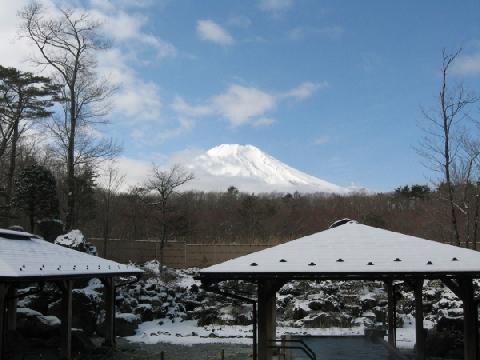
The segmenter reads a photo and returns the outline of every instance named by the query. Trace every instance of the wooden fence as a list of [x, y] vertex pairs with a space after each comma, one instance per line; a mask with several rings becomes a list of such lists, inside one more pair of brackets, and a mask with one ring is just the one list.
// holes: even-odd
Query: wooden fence
[[[265, 244], [260, 245], [254, 244], [190, 244], [183, 242], [168, 242], [164, 250], [164, 262], [166, 266], [177, 268], [196, 267], [204, 267], [212, 265], [270, 247], [275, 245]], [[107, 258], [122, 263], [127, 263], [130, 261], [137, 263], [143, 263], [150, 260], [159, 259], [160, 243], [158, 240], [131, 240], [109, 239], [107, 249]], [[89, 238], [89, 242], [96, 246], [99, 255], [103, 255], [103, 239], [97, 238]]]

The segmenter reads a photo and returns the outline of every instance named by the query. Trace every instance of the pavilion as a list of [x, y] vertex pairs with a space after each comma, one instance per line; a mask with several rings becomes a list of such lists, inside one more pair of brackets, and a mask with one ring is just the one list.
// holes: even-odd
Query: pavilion
[[72, 331], [72, 296], [73, 280], [80, 279], [100, 278], [104, 284], [105, 310], [105, 345], [113, 347], [115, 343], [114, 323], [115, 319], [115, 291], [116, 285], [113, 278], [124, 276], [139, 276], [142, 271], [130, 265], [125, 265], [50, 243], [31, 234], [24, 232], [0, 229], [0, 354], [3, 358], [4, 353], [5, 329], [16, 330], [16, 303], [18, 298], [17, 289], [27, 286], [31, 283], [53, 282], [62, 290], [61, 345], [62, 355], [65, 359], [71, 359]]
[[272, 341], [276, 340], [276, 292], [287, 282], [293, 280], [377, 280], [384, 281], [388, 289], [388, 340], [391, 345], [395, 346], [395, 300], [392, 281], [402, 280], [411, 284], [414, 289], [416, 316], [416, 359], [424, 359], [425, 355], [422, 291], [424, 279], [439, 279], [462, 300], [464, 312], [464, 359], [476, 360], [478, 351], [477, 321], [478, 311], [473, 289], [473, 279], [480, 278], [480, 253], [475, 251], [359, 224], [354, 221], [339, 221], [327, 230], [238, 258], [201, 270], [198, 277], [208, 287], [225, 280], [243, 280], [257, 283], [258, 321], [258, 360], [272, 360]]

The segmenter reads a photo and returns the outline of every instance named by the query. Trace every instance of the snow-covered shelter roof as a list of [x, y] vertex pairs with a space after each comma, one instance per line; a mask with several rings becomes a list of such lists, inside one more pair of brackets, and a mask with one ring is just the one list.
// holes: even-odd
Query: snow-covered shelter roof
[[352, 222], [348, 223], [270, 248], [218, 264], [202, 270], [199, 277], [204, 280], [281, 278], [296, 279], [313, 279], [317, 278], [340, 279], [380, 279], [388, 277], [398, 278], [412, 276], [423, 276], [427, 278], [436, 278], [444, 276], [461, 274], [480, 275], [480, 252], [372, 227]]
[[103, 277], [141, 274], [142, 271], [131, 265], [125, 265], [50, 243], [29, 233], [0, 229], [0, 280], [13, 281], [36, 279], [74, 278]]

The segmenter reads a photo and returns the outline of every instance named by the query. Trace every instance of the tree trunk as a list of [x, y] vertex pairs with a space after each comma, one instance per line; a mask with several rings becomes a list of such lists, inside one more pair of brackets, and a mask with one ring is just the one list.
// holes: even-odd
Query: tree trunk
[[160, 275], [163, 275], [164, 259], [164, 250], [165, 244], [167, 240], [167, 225], [166, 221], [167, 209], [167, 204], [165, 199], [162, 199], [162, 230], [160, 248]]
[[6, 199], [8, 212], [6, 222], [7, 220], [7, 225], [10, 225], [10, 219], [12, 215], [12, 206], [11, 201], [12, 201], [14, 186], [14, 179], [16, 167], [16, 155], [17, 151], [18, 131], [18, 120], [15, 125], [12, 137], [11, 145], [10, 160], [7, 178]]
[[475, 198], [475, 206], [473, 232], [472, 243], [472, 247], [475, 251], [477, 248], [478, 226], [480, 207], [480, 196], [479, 192], [480, 186], [480, 182], [477, 182]]
[[451, 124], [449, 116], [447, 113], [446, 96], [446, 82], [447, 70], [448, 69], [444, 68], [443, 73], [443, 78], [442, 89], [440, 93], [440, 99], [442, 111], [443, 128], [444, 136], [444, 155], [445, 164], [444, 162], [445, 180], [448, 191], [448, 196], [450, 207], [451, 219], [451, 223], [454, 234], [456, 244], [459, 246], [460, 244], [460, 238], [458, 229], [457, 220], [454, 201], [454, 190], [450, 174], [450, 165], [452, 160], [450, 156], [450, 128]]
[[76, 117], [76, 110], [75, 93], [74, 86], [70, 86], [70, 126], [68, 138], [67, 161], [67, 203], [66, 226], [66, 230], [71, 230], [75, 225], [75, 170], [74, 166], [75, 146], [75, 137], [77, 120]]
[[107, 259], [108, 249], [109, 230], [110, 216], [110, 194], [107, 194], [105, 208], [105, 212], [104, 233], [104, 242], [103, 257]]

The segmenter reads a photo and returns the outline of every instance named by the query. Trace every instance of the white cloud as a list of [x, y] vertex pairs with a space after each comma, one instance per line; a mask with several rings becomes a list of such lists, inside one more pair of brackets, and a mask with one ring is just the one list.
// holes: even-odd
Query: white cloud
[[[122, 191], [126, 191], [130, 188], [136, 186], [142, 186], [145, 182], [148, 177], [151, 173], [152, 167], [152, 163], [148, 161], [132, 158], [122, 156], [116, 159], [115, 166], [118, 170], [120, 174], [125, 175], [125, 179], [120, 189]], [[101, 178], [99, 182], [105, 182]]]
[[275, 97], [261, 90], [251, 87], [245, 87], [238, 85], [231, 85], [225, 94], [215, 96], [212, 100], [212, 104], [216, 111], [229, 120], [232, 126], [237, 126], [245, 124], [252, 120], [254, 118], [264, 114], [274, 108], [276, 101]]
[[190, 119], [186, 118], [178, 118], [178, 126], [170, 129], [162, 130], [158, 135], [153, 138], [156, 143], [162, 143], [166, 141], [184, 134], [192, 130], [194, 126], [194, 122]]
[[195, 105], [190, 104], [181, 97], [176, 97], [172, 105], [173, 110], [181, 117], [194, 118], [216, 115], [223, 117], [234, 127], [245, 125], [250, 125], [254, 127], [263, 126], [267, 126], [273, 124], [274, 120], [266, 115], [277, 107], [278, 103], [286, 99], [291, 98], [302, 100], [313, 95], [318, 90], [329, 86], [326, 82], [317, 83], [309, 82], [305, 82], [286, 92], [278, 94], [270, 93], [255, 87], [248, 87], [236, 84], [230, 85], [225, 92], [211, 97], [202, 103]]
[[211, 20], [198, 20], [197, 23], [197, 33], [199, 37], [203, 40], [213, 42], [222, 45], [233, 45], [234, 41], [233, 37], [222, 27], [218, 24]]
[[273, 12], [278, 12], [283, 11], [289, 8], [293, 5], [293, 0], [260, 0], [258, 4], [259, 8], [264, 11]]
[[106, 5], [100, 5], [100, 7], [91, 9], [91, 11], [103, 24], [103, 28], [105, 35], [114, 41], [136, 50], [153, 50], [158, 58], [173, 57], [177, 56], [177, 50], [175, 46], [159, 37], [145, 32], [143, 28], [148, 21], [148, 17], [135, 13], [129, 13], [123, 10], [103, 10]]
[[159, 87], [155, 83], [143, 80], [130, 66], [128, 57], [119, 48], [113, 48], [99, 54], [99, 71], [107, 77], [118, 89], [112, 99], [112, 112], [126, 117], [129, 121], [158, 120], [161, 115], [162, 104]]
[[213, 110], [211, 106], [207, 105], [199, 105], [195, 106], [188, 104], [181, 96], [177, 96], [173, 102], [172, 107], [176, 113], [184, 115], [190, 117], [197, 117], [206, 116], [212, 114]]
[[458, 74], [463, 75], [480, 75], [480, 52], [475, 54], [467, 55], [463, 55], [459, 56], [454, 64], [453, 71]]
[[313, 95], [316, 91], [327, 88], [329, 84], [325, 81], [318, 83], [308, 82], [308, 81], [302, 83], [296, 87], [292, 89], [283, 95], [285, 97], [292, 97], [301, 100], [305, 99]]

